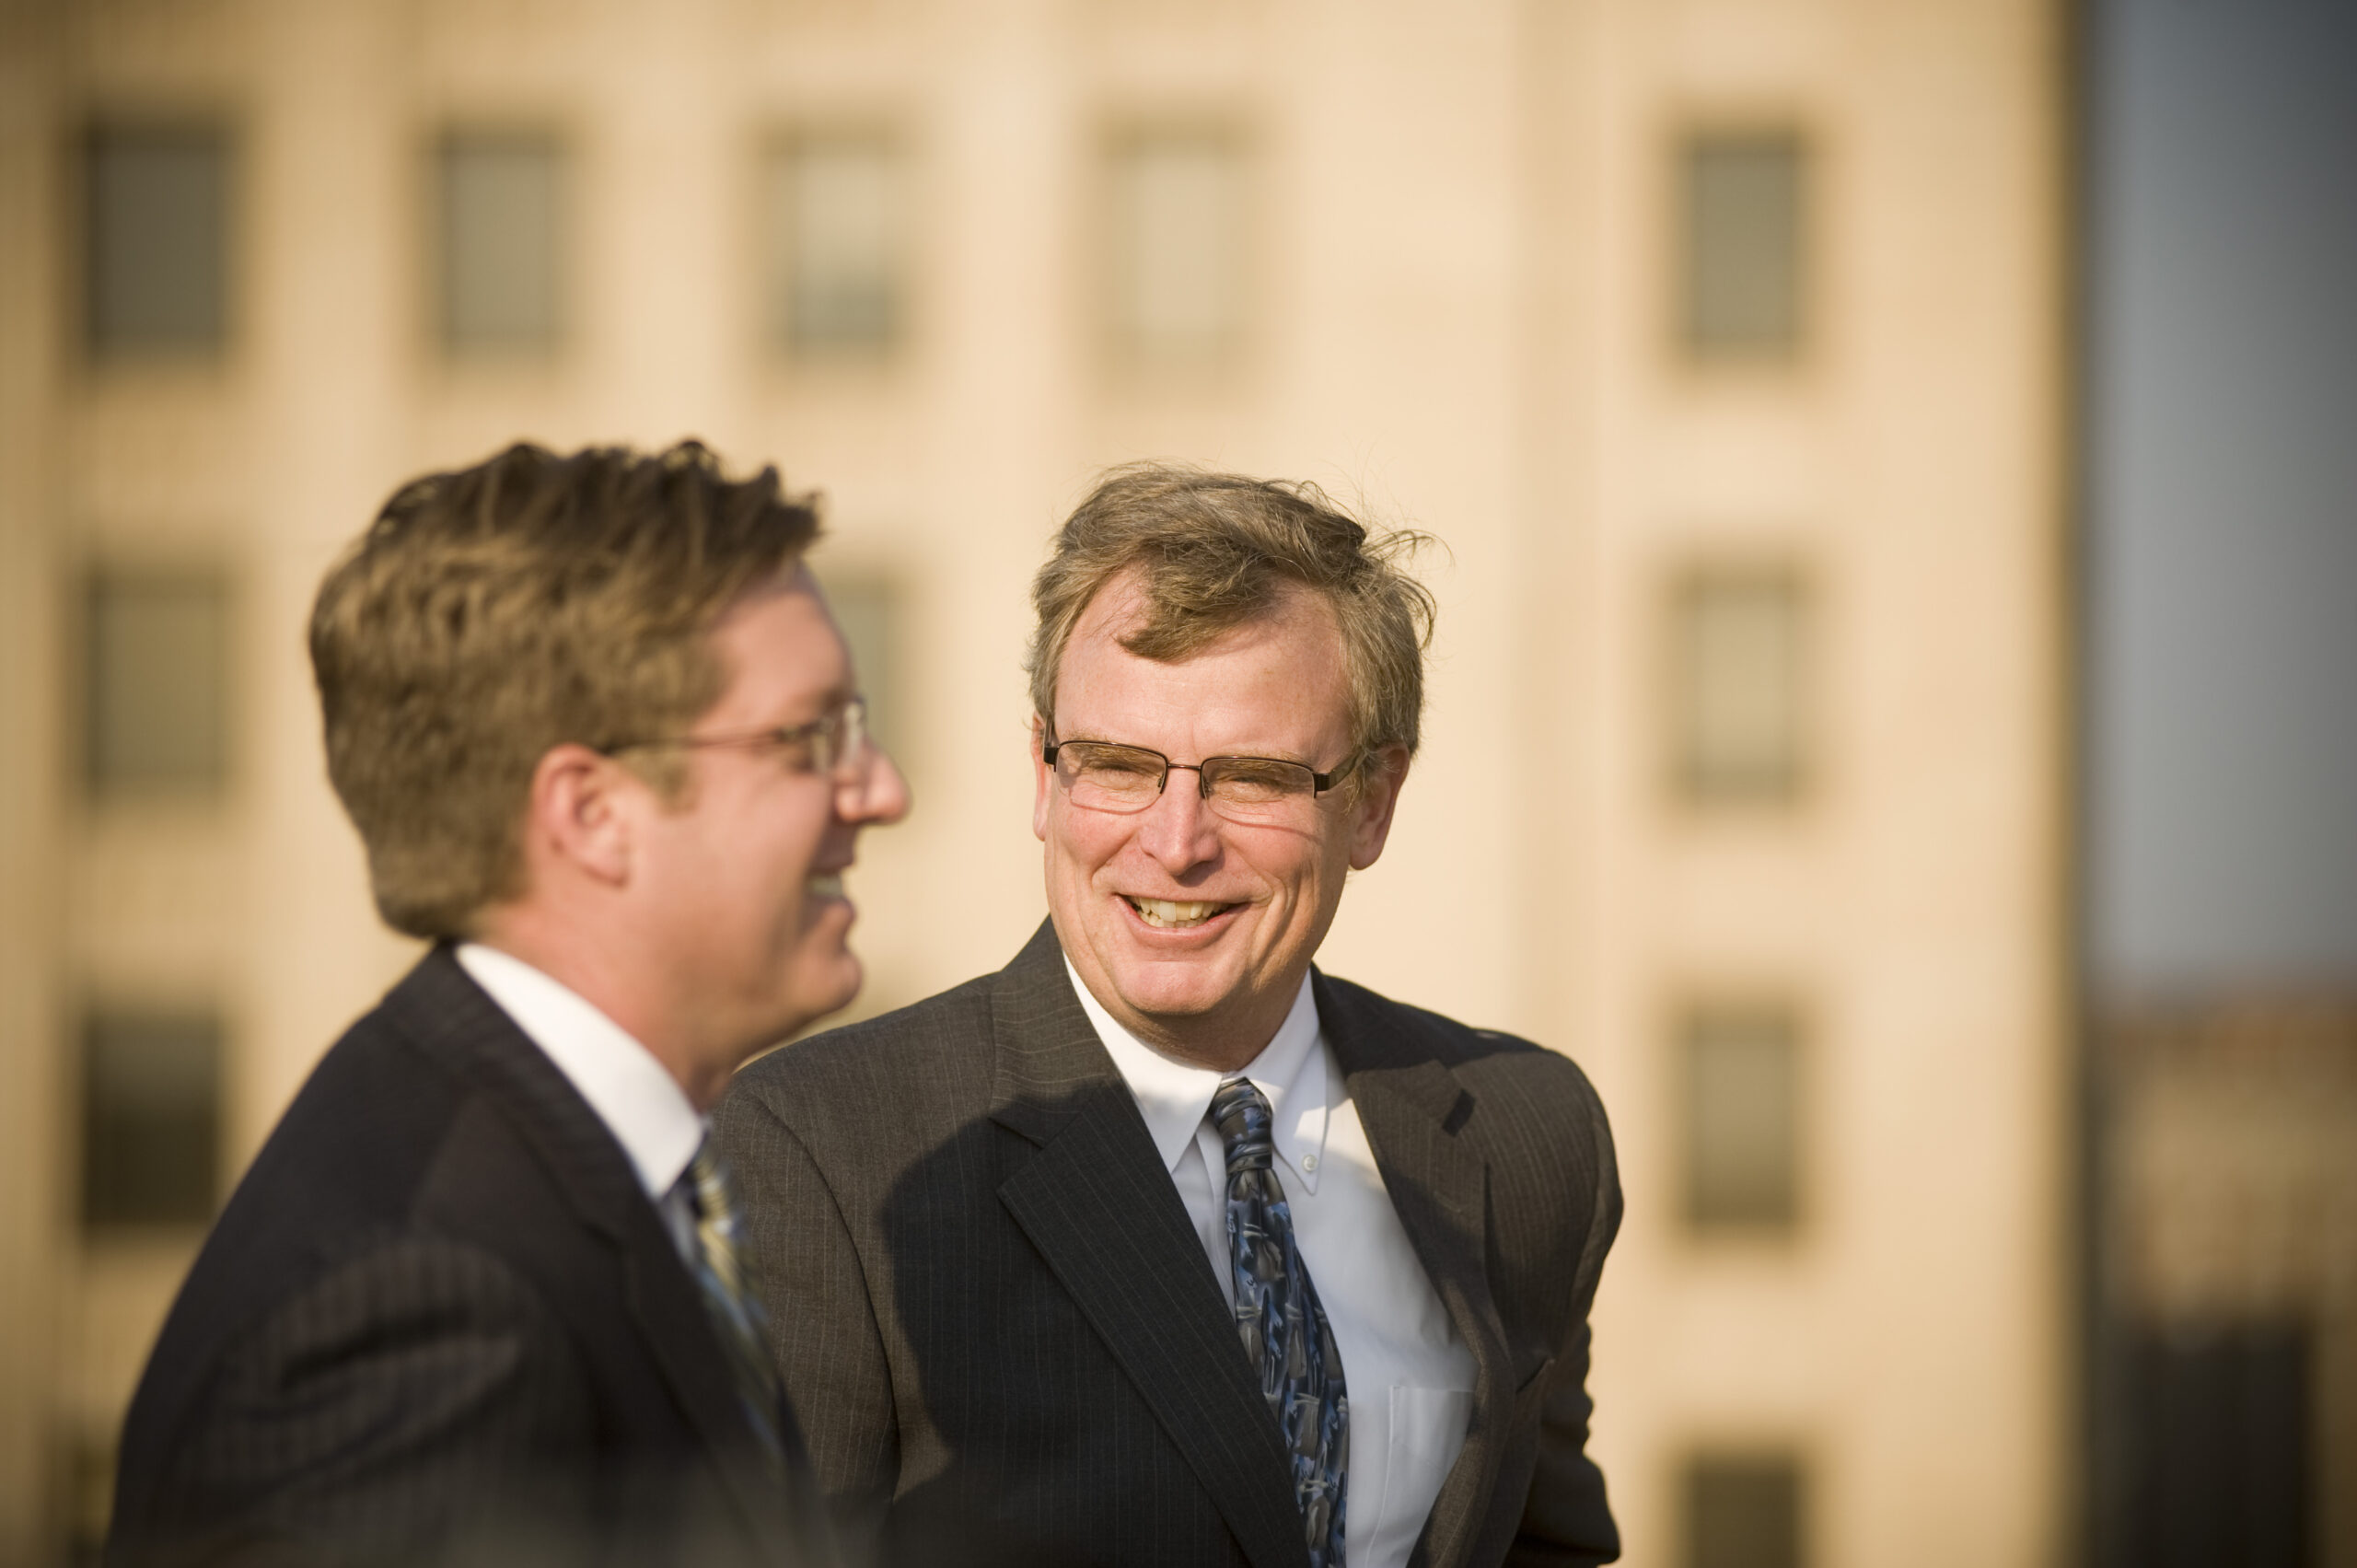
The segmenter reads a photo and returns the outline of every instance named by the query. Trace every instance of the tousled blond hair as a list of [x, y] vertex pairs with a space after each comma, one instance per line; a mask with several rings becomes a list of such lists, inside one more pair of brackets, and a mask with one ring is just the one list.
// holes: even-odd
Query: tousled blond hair
[[1052, 726], [1057, 679], [1064, 649], [1091, 600], [1110, 582], [1134, 568], [1144, 620], [1120, 641], [1132, 655], [1161, 661], [1183, 660], [1231, 629], [1268, 611], [1288, 582], [1315, 593], [1332, 610], [1343, 645], [1354, 765], [1383, 747], [1399, 745], [1412, 754], [1420, 742], [1424, 652], [1429, 647], [1435, 608], [1431, 593], [1399, 564], [1430, 537], [1406, 528], [1372, 535], [1311, 483], [1260, 480], [1171, 464], [1140, 463], [1110, 470], [1065, 522], [1032, 587], [1037, 622], [1026, 658], [1033, 706], [1042, 722]]
[[[819, 531], [814, 501], [785, 494], [775, 469], [730, 482], [708, 449], [690, 440], [656, 455], [597, 447], [564, 456], [521, 443], [472, 468], [423, 476], [401, 487], [324, 579], [308, 634], [332, 784], [366, 845], [377, 908], [395, 930], [434, 939], [469, 936], [483, 910], [521, 891], [521, 825], [536, 765], [552, 746], [573, 741], [598, 749], [679, 733], [719, 698], [728, 678], [709, 641], [714, 625], [740, 595], [795, 565]], [[669, 753], [633, 753], [631, 761], [669, 797], [683, 775]]]

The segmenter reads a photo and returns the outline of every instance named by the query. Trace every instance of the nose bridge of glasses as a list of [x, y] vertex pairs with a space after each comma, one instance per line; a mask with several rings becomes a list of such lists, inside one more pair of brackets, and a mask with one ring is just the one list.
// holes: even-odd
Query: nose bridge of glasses
[[1165, 770], [1161, 784], [1157, 786], [1157, 794], [1167, 791], [1168, 772], [1183, 770], [1194, 772], [1197, 775], [1196, 792], [1200, 799], [1210, 801], [1213, 797], [1213, 780], [1206, 771], [1210, 759], [1195, 764], [1166, 760]]

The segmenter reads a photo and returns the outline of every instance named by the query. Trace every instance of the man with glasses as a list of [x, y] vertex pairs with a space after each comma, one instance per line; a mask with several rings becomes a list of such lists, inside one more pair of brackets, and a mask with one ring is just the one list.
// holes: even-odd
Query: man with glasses
[[811, 504], [782, 494], [774, 469], [735, 482], [691, 442], [653, 457], [601, 448], [561, 456], [528, 446], [403, 486], [325, 579], [310, 628], [331, 778], [366, 846], [376, 905], [392, 928], [435, 946], [325, 1056], [233, 1194], [174, 1306], [134, 1402], [123, 1437], [110, 1563], [817, 1563], [833, 1560], [800, 1436], [764, 1346], [764, 1303], [745, 1271], [730, 1177], [706, 1137], [706, 1115], [744, 1060], [853, 998], [861, 978], [841, 881], [861, 828], [904, 813], [904, 784], [869, 740], [847, 650], [802, 559], [818, 528]]
[[1618, 1553], [1600, 1475], [1585, 1455], [1589, 1307], [1620, 1207], [1606, 1118], [1580, 1071], [1559, 1054], [1399, 1005], [1311, 968], [1352, 873], [1377, 861], [1417, 744], [1431, 598], [1396, 563], [1412, 538], [1373, 539], [1309, 488], [1151, 465], [1111, 473], [1067, 522], [1035, 584], [1032, 762], [1050, 918], [1007, 969], [897, 1013], [826, 1035], [749, 1068], [722, 1106], [715, 1131], [744, 1179], [756, 1277], [775, 1307], [769, 1335], [847, 1543], [885, 1562], [1484, 1568], [1505, 1562], [1602, 1562]]

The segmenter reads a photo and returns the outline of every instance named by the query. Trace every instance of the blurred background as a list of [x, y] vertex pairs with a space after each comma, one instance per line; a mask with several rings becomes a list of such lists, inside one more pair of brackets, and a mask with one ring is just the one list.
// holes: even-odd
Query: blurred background
[[0, 0], [0, 1563], [88, 1562], [103, 1528], [119, 1415], [203, 1227], [318, 1054], [414, 956], [373, 921], [357, 846], [325, 784], [301, 628], [321, 571], [400, 480], [525, 438], [658, 446], [688, 435], [826, 494], [831, 531], [816, 560], [918, 805], [854, 872], [870, 1013], [1003, 964], [1044, 912], [1024, 750], [1025, 587], [1051, 530], [1104, 463], [1156, 456], [1317, 482], [1375, 521], [1429, 528], [1441, 614], [1427, 741], [1385, 861], [1354, 882], [1323, 962], [1399, 997], [1564, 1049], [1597, 1081], [1616, 1122], [1628, 1216], [1596, 1307], [1595, 1438], [1637, 1568], [2357, 1563], [2357, 9], [2335, 0]]

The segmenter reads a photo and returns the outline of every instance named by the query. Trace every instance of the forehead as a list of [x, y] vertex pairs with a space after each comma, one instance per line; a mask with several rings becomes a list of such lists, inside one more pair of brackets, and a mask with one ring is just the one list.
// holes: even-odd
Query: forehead
[[811, 575], [800, 566], [746, 591], [723, 615], [710, 636], [727, 682], [712, 712], [754, 722], [788, 722], [805, 716], [829, 700], [852, 694], [853, 677], [848, 652]]
[[1348, 731], [1349, 719], [1342, 642], [1331, 610], [1316, 592], [1288, 583], [1266, 611], [1226, 630], [1180, 659], [1156, 660], [1132, 654], [1120, 641], [1144, 621], [1144, 600], [1134, 579], [1118, 578], [1097, 595], [1076, 623], [1059, 667], [1055, 714], [1060, 734], [1123, 740], [1187, 754], [1201, 747], [1205, 754], [1241, 749], [1322, 759]]

